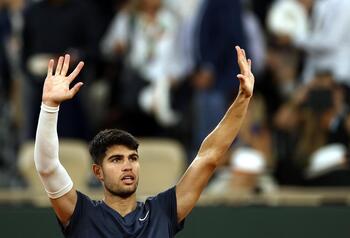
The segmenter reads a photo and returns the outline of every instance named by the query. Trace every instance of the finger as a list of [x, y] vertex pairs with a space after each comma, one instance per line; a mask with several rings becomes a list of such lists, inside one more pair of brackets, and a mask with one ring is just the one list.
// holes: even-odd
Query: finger
[[248, 79], [246, 78], [248, 77], [242, 74], [238, 74], [237, 77], [240, 81]]
[[70, 55], [66, 54], [64, 58], [63, 68], [62, 69], [61, 74], [62, 76], [66, 76], [67, 73], [69, 69]]
[[48, 77], [52, 76], [53, 72], [54, 62], [53, 58], [52, 60], [51, 58], [48, 64], [48, 68], [47, 77]]
[[238, 78], [240, 82], [240, 86], [244, 88], [246, 87], [246, 84], [248, 80], [249, 80], [247, 76], [240, 74], [238, 74], [237, 77]]
[[242, 56], [241, 48], [238, 46], [235, 47], [237, 54], [238, 61]]
[[64, 58], [65, 57], [60, 56], [58, 61], [56, 69], [55, 76], [59, 75], [61, 71]]
[[83, 83], [81, 82], [77, 82], [79, 83], [75, 84], [73, 88], [71, 88], [69, 92], [72, 99], [74, 96], [75, 96], [83, 85]]
[[238, 61], [242, 61], [242, 63], [246, 63], [247, 62], [244, 49], [243, 49], [238, 46], [236, 46], [237, 54]]
[[77, 77], [84, 65], [84, 62], [81, 61], [76, 67], [74, 70], [68, 77], [69, 82], [71, 82]]
[[242, 70], [242, 59], [241, 61], [242, 57], [242, 52], [239, 46], [237, 46], [235, 47], [237, 55], [237, 59], [241, 72]]
[[237, 53], [238, 51], [239, 53], [239, 57], [245, 60], [246, 60], [246, 53], [244, 49], [238, 46], [236, 46]]
[[246, 52], [243, 48], [242, 50], [243, 58], [244, 63], [248, 65], [247, 56], [246, 57]]
[[249, 72], [250, 71], [251, 71], [252, 62], [251, 59], [248, 59]]
[[243, 50], [238, 46], [236, 46], [237, 55], [239, 68], [240, 68], [240, 72], [244, 74], [247, 72], [248, 67], [247, 62], [244, 56], [244, 50]]
[[245, 60], [246, 58], [246, 53], [244, 49], [242, 49], [242, 53]]

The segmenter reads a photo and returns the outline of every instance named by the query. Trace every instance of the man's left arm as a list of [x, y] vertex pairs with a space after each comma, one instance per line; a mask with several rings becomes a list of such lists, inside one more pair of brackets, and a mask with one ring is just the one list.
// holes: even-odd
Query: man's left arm
[[182, 221], [191, 211], [199, 198], [201, 193], [207, 184], [214, 171], [228, 150], [238, 133], [244, 119], [253, 90], [254, 82], [254, 77], [251, 71], [251, 60], [246, 58], [245, 51], [237, 46], [236, 49], [238, 58], [238, 62], [240, 69], [240, 74], [236, 76], [240, 81], [240, 87], [238, 95], [216, 128], [204, 139], [196, 157], [176, 186], [177, 212], [178, 222]]

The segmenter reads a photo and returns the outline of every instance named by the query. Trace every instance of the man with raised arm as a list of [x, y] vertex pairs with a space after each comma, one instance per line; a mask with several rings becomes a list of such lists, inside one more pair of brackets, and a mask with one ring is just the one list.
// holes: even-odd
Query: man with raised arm
[[90, 151], [93, 161], [92, 169], [94, 174], [102, 183], [104, 190], [104, 197], [102, 201], [95, 201], [76, 190], [70, 177], [59, 161], [58, 147], [57, 122], [59, 106], [63, 101], [73, 98], [82, 86], [81, 81], [70, 88], [70, 85], [83, 67], [83, 62], [79, 63], [71, 74], [67, 76], [70, 58], [68, 54], [59, 58], [55, 72], [54, 71], [54, 61], [50, 60], [43, 90], [41, 110], [38, 125], [35, 146], [35, 164], [41, 179], [58, 219], [65, 237], [81, 237], [85, 238], [112, 237], [164, 238], [172, 237], [183, 228], [184, 219], [192, 210], [213, 173], [234, 140], [244, 119], [248, 105], [253, 93], [254, 77], [251, 71], [251, 61], [247, 59], [244, 50], [237, 46], [238, 63], [241, 71], [237, 76], [240, 81], [239, 93], [216, 128], [206, 137], [201, 146], [196, 157], [178, 183], [172, 188], [146, 200], [142, 203], [136, 200], [136, 191], [139, 177], [138, 144], [137, 140], [127, 132], [115, 129], [104, 130], [98, 133], [90, 143]]

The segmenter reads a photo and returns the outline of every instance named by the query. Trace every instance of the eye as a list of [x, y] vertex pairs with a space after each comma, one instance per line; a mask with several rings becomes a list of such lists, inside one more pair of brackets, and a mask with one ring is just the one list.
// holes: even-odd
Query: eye
[[119, 163], [122, 159], [118, 157], [115, 157], [110, 160], [112, 163]]
[[132, 161], [138, 161], [138, 156], [134, 155], [136, 156], [131, 156], [129, 159]]

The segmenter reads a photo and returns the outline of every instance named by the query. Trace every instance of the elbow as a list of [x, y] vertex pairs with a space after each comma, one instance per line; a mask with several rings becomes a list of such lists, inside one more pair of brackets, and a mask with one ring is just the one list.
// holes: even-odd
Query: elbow
[[35, 167], [38, 173], [41, 177], [48, 177], [54, 173], [56, 173], [55, 172], [59, 165], [59, 163], [55, 163], [48, 165], [50, 164], [42, 163], [37, 162], [42, 159], [39, 157], [35, 157], [34, 160]]
[[209, 161], [215, 165], [220, 164], [222, 160], [225, 156], [232, 143], [232, 141], [227, 141], [229, 142], [224, 141], [219, 144], [221, 145], [219, 145], [216, 143], [206, 143], [209, 142], [205, 140], [202, 144], [198, 154], [199, 157], [204, 158]]
[[205, 160], [210, 167], [217, 168], [222, 162], [224, 158], [227, 151], [228, 150], [221, 149], [215, 148], [217, 149], [212, 149], [205, 151], [201, 151], [198, 153], [198, 157], [203, 160]]
[[37, 171], [41, 178], [42, 177], [49, 177], [53, 174], [55, 173], [57, 166], [50, 168], [38, 168], [37, 166]]
[[199, 150], [198, 155], [201, 159], [205, 159], [211, 165], [216, 167], [220, 165], [226, 157], [227, 152], [232, 144], [232, 140], [222, 140], [218, 141], [213, 139], [209, 137], [207, 137], [203, 142]]

